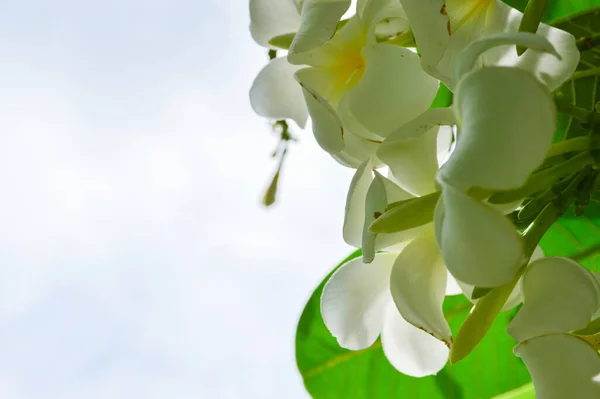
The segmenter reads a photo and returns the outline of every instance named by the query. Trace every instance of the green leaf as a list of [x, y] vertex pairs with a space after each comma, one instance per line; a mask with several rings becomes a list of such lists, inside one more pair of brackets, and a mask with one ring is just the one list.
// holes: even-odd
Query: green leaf
[[572, 206], [547, 232], [541, 240], [540, 245], [546, 256], [560, 256], [569, 257], [577, 261], [592, 271], [600, 272], [600, 203], [593, 201], [586, 208], [583, 215], [576, 217]]
[[[314, 399], [350, 398], [355, 399], [411, 399], [416, 398], [439, 399], [471, 399], [490, 398], [521, 386], [531, 381], [523, 362], [512, 354], [512, 349], [516, 343], [506, 332], [506, 327], [512, 316], [511, 312], [500, 314], [492, 325], [489, 332], [470, 356], [460, 363], [452, 366], [448, 365], [437, 375], [420, 378], [409, 377], [398, 372], [391, 366], [385, 357], [379, 340], [370, 348], [360, 351], [350, 351], [339, 347], [335, 338], [331, 336], [321, 318], [319, 306], [321, 293], [328, 276], [313, 293], [303, 312], [299, 322], [296, 339], [296, 354], [297, 364], [307, 390]], [[463, 295], [446, 298], [444, 305], [444, 311], [452, 329], [456, 331], [467, 316], [472, 305]], [[355, 252], [352, 257], [359, 256], [359, 252]]]
[[451, 106], [453, 102], [453, 93], [441, 82], [435, 97], [432, 102], [429, 108], [442, 108]]
[[390, 204], [387, 211], [372, 222], [369, 228], [370, 232], [379, 234], [382, 233], [393, 233], [402, 231], [423, 225], [432, 221], [435, 207], [442, 192], [434, 192], [434, 193], [419, 197]]

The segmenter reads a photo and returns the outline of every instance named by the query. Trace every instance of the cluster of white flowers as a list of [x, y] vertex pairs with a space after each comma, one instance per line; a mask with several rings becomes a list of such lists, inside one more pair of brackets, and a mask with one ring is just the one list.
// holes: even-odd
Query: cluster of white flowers
[[[446, 295], [465, 294], [470, 300], [475, 289], [491, 289], [509, 284], [515, 288], [502, 309], [506, 310], [524, 302], [508, 331], [519, 343], [515, 351], [529, 367], [539, 398], [600, 398], [594, 377], [600, 373], [600, 359], [594, 339], [576, 332], [587, 327], [600, 307], [600, 285], [592, 274], [572, 260], [544, 257], [534, 242], [533, 247], [504, 215], [520, 207], [523, 197], [507, 204], [493, 204], [490, 195], [521, 188], [543, 162], [552, 144], [557, 114], [551, 93], [571, 77], [580, 59], [573, 35], [541, 23], [535, 34], [518, 32], [523, 14], [498, 0], [359, 0], [351, 12], [351, 0], [250, 0], [251, 32], [256, 42], [268, 48], [289, 50], [285, 56], [273, 59], [258, 75], [250, 91], [251, 105], [259, 115], [274, 119], [290, 119], [303, 129], [310, 115], [313, 133], [319, 145], [341, 164], [357, 169], [347, 195], [343, 236], [347, 243], [362, 250], [362, 258], [347, 262], [334, 273], [325, 286], [321, 299], [322, 319], [342, 347], [354, 350], [367, 348], [381, 335], [382, 347], [391, 364], [401, 372], [415, 377], [436, 374], [446, 363], [453, 344], [452, 333], [441, 309]], [[446, 108], [430, 108], [442, 83], [453, 92], [453, 104]], [[528, 48], [519, 56], [515, 45]], [[386, 177], [379, 172], [383, 166], [390, 170]]]

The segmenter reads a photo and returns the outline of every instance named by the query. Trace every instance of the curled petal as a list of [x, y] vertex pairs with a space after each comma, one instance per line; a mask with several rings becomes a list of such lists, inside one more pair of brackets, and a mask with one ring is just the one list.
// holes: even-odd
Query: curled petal
[[387, 315], [381, 335], [382, 345], [383, 350], [387, 358], [396, 369], [404, 374], [416, 377], [420, 377], [435, 374], [443, 368], [447, 361], [449, 353], [448, 347], [442, 342], [425, 332], [413, 326], [403, 319], [392, 303], [388, 308]]
[[393, 299], [403, 318], [414, 326], [423, 330], [450, 346], [452, 339], [452, 333], [442, 311], [442, 304], [445, 296], [447, 277], [447, 271], [440, 252], [433, 236], [433, 230], [429, 229], [413, 240], [404, 248], [396, 259], [392, 270], [390, 287]]
[[337, 26], [342, 16], [348, 9], [351, 3], [351, 0], [304, 0], [302, 4], [301, 19], [301, 24], [290, 47], [288, 56], [290, 61], [295, 64], [299, 63], [296, 59], [295, 55], [309, 51], [319, 47], [332, 38], [336, 32]]
[[343, 236], [346, 243], [359, 249], [361, 246], [365, 217], [365, 206], [367, 193], [373, 179], [373, 174], [368, 162], [364, 162], [356, 171], [351, 182], [346, 201], [344, 222], [343, 227]]
[[344, 149], [340, 152], [335, 154], [331, 154], [338, 162], [345, 166], [353, 168], [358, 168], [364, 161], [369, 160], [373, 167], [381, 166], [382, 162], [376, 156], [376, 151], [380, 143], [367, 140], [361, 137], [356, 136], [351, 132], [345, 130], [343, 139], [344, 141]]
[[[570, 78], [579, 63], [580, 53], [576, 45], [575, 37], [567, 32], [542, 23], [535, 34], [551, 43], [559, 57], [557, 57], [550, 52], [532, 51], [528, 50], [522, 55], [518, 56], [514, 45], [497, 47], [486, 52], [482, 58], [485, 65], [515, 66], [531, 73], [537, 77], [550, 91], [554, 91]], [[501, 2], [497, 2], [497, 7], [489, 21], [491, 31], [516, 32], [519, 27], [523, 14], [517, 10]]]
[[595, 399], [600, 397], [600, 384], [593, 379], [600, 373], [600, 357], [597, 351], [584, 341], [572, 336], [561, 334], [553, 334], [530, 339], [515, 347], [514, 353], [523, 359], [532, 377], [536, 393], [536, 398], [543, 399], [563, 399], [567, 398], [588, 399]]
[[270, 47], [269, 42], [273, 37], [296, 32], [300, 26], [301, 19], [298, 11], [292, 1], [270, 0], [250, 0], [250, 32], [253, 39], [259, 44], [266, 47]]
[[437, 208], [434, 217], [436, 224], [436, 237], [441, 248], [445, 262], [449, 270], [456, 279], [471, 285], [482, 287], [495, 287], [509, 282], [514, 279], [523, 257], [521, 240], [513, 225], [500, 213], [489, 206], [474, 199], [461, 192], [451, 185], [443, 184], [443, 213]]
[[352, 260], [340, 267], [325, 284], [321, 298], [321, 313], [326, 326], [341, 346], [348, 349], [357, 350], [366, 348], [373, 344], [381, 332], [384, 322], [388, 315], [386, 311], [391, 305], [391, 296], [389, 290], [390, 274], [397, 254], [382, 254], [377, 255], [374, 261], [370, 264], [363, 263], [360, 258]]
[[504, 45], [519, 45], [550, 54], [557, 59], [561, 60], [561, 56], [557, 52], [553, 45], [545, 38], [541, 36], [526, 32], [512, 32], [486, 36], [472, 42], [463, 50], [458, 58], [455, 73], [455, 82], [457, 82], [474, 68], [478, 59], [485, 51]]
[[376, 234], [369, 231], [369, 228], [372, 222], [385, 212], [388, 204], [394, 202], [413, 198], [410, 194], [406, 192], [390, 180], [375, 172], [375, 176], [367, 192], [365, 204], [365, 216], [363, 230], [362, 240], [363, 262], [370, 263], [375, 256], [375, 251], [381, 249], [391, 247], [397, 244], [401, 244], [417, 236], [425, 227], [421, 226], [408, 230], [392, 234]]
[[340, 122], [335, 111], [330, 104], [325, 98], [323, 93], [327, 93], [331, 90], [329, 77], [327, 76], [327, 72], [314, 68], [305, 68], [298, 71], [295, 76], [302, 87], [304, 96], [312, 121], [312, 127], [313, 133], [319, 145], [326, 151], [332, 153], [337, 153], [343, 150], [344, 146], [344, 142], [343, 138], [344, 132]]
[[523, 277], [522, 289], [524, 302], [523, 306], [508, 327], [508, 333], [520, 342], [543, 334], [568, 332], [586, 327], [594, 314], [600, 306], [600, 285], [590, 272], [576, 262], [566, 258], [552, 257], [546, 257], [533, 262], [527, 269]]
[[299, 68], [288, 63], [284, 56], [270, 61], [259, 73], [255, 79], [250, 90], [250, 102], [255, 112], [259, 115], [267, 118], [278, 119], [291, 119], [302, 128], [305, 126], [308, 115], [308, 111], [305, 102], [301, 87], [294, 78], [294, 74]]
[[385, 137], [400, 126], [427, 110], [436, 94], [439, 85], [437, 80], [429, 76], [420, 68], [418, 55], [405, 48], [387, 44], [373, 44], [363, 47], [363, 53], [365, 60], [365, 70], [360, 80], [341, 100], [339, 111], [343, 123], [350, 130], [369, 139], [373, 133], [381, 137]]
[[449, 24], [449, 20], [445, 10], [445, 4], [444, 0], [401, 0], [402, 5], [409, 19], [421, 56], [421, 62], [426, 70], [433, 70], [440, 60], [447, 46], [450, 39]]
[[377, 156], [390, 167], [391, 172], [401, 187], [415, 195], [421, 196], [435, 191], [435, 178], [438, 168], [438, 153], [437, 153], [439, 125], [454, 124], [454, 115], [451, 108], [435, 108], [426, 111], [394, 132], [384, 140], [377, 150]]
[[441, 177], [465, 190], [474, 186], [494, 190], [508, 190], [522, 186], [533, 170], [541, 164], [551, 146], [555, 127], [555, 107], [551, 97], [545, 87], [523, 70], [498, 67], [491, 67], [478, 70], [466, 76], [460, 83], [456, 90], [455, 107], [461, 127], [459, 131], [455, 151], [440, 171]]

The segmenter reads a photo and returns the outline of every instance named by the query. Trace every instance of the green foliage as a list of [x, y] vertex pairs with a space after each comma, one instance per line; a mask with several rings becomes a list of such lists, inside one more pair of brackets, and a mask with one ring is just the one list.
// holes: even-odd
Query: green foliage
[[[592, 112], [597, 111], [600, 100], [600, 88], [598, 74], [589, 75], [590, 71], [600, 68], [600, 46], [590, 40], [600, 34], [600, 8], [596, 8], [594, 11], [571, 18], [557, 22], [555, 26], [573, 34], [581, 45], [581, 59], [576, 72], [570, 80], [557, 90], [556, 97], [562, 101], [566, 101], [576, 107]], [[569, 138], [588, 135], [590, 126], [572, 116], [560, 114], [558, 120], [558, 129], [554, 142]]]
[[[573, 207], [551, 227], [542, 240], [540, 244], [546, 255], [553, 256], [566, 256], [575, 259], [593, 271], [600, 271], [600, 203], [592, 201], [585, 209], [581, 216], [579, 209]], [[593, 44], [585, 39], [600, 35], [600, 7], [592, 11], [569, 19], [557, 22], [556, 26], [573, 34], [583, 46], [581, 53], [581, 60], [576, 73], [571, 80], [558, 90], [560, 99], [568, 102], [574, 106], [588, 111], [597, 112], [600, 99], [600, 84], [598, 76], [586, 76], [586, 72], [600, 67], [600, 47], [597, 43]], [[582, 122], [571, 116], [559, 114], [559, 126], [555, 141], [560, 141], [564, 139], [592, 134], [598, 134], [598, 127], [594, 127]], [[598, 199], [598, 190], [594, 195]]]
[[535, 393], [533, 383], [529, 383], [512, 391], [506, 393], [495, 397], [492, 399], [535, 399]]
[[[506, 332], [506, 326], [512, 316], [511, 312], [501, 313], [482, 342], [469, 356], [460, 363], [452, 366], [448, 365], [437, 375], [418, 379], [401, 374], [392, 367], [384, 356], [379, 339], [371, 348], [360, 351], [350, 351], [340, 347], [327, 329], [321, 317], [319, 308], [320, 296], [327, 277], [313, 293], [301, 316], [297, 331], [296, 344], [297, 364], [308, 392], [316, 399], [340, 398], [359, 399], [398, 398], [463, 399], [490, 398], [521, 386], [529, 382], [529, 376], [525, 367], [521, 360], [512, 354], [512, 348], [516, 343]], [[454, 333], [460, 326], [473, 306], [461, 295], [447, 298], [443, 308]], [[355, 252], [352, 257], [359, 256], [359, 252]]]
[[574, 208], [572, 208], [552, 226], [542, 239], [540, 244], [546, 256], [562, 256], [569, 257], [579, 262], [590, 270], [600, 272], [600, 204], [596, 202], [592, 202], [585, 210], [584, 214], [578, 217], [574, 214]]
[[[546, 9], [542, 18], [543, 22], [554, 24], [555, 21], [566, 18], [579, 13], [587, 11], [598, 6], [598, 0], [549, 0]], [[528, 0], [502, 0], [507, 4], [523, 12], [527, 6]]]

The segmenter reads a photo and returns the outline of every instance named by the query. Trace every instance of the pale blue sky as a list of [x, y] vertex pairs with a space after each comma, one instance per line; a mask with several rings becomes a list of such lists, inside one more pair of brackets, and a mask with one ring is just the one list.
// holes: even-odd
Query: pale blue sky
[[302, 142], [292, 147], [283, 177], [279, 206], [266, 212], [258, 202], [275, 165], [269, 156], [277, 141], [265, 122], [251, 112], [246, 93], [254, 77], [266, 60], [265, 51], [250, 41], [246, 0], [133, 0], [101, 2], [54, 0], [0, 3], [0, 339], [0, 397], [13, 399], [96, 398], [306, 398], [292, 353], [296, 320], [312, 289], [336, 262], [351, 251], [341, 240], [341, 223], [346, 190], [352, 171], [342, 168], [318, 148], [309, 132], [298, 132]]

